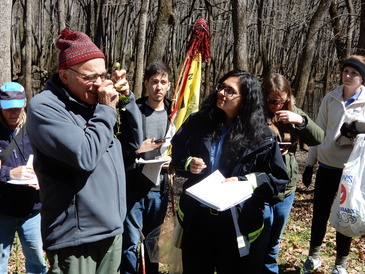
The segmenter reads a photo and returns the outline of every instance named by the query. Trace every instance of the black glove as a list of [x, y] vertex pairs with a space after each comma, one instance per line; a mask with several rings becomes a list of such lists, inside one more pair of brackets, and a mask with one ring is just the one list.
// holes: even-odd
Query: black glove
[[351, 122], [349, 125], [346, 121], [345, 123], [343, 123], [340, 129], [341, 135], [342, 135], [350, 139], [351, 139], [355, 138], [358, 133], [359, 133], [356, 129], [356, 127], [355, 122]]
[[303, 183], [307, 188], [311, 185], [313, 172], [313, 166], [306, 166], [306, 167], [303, 173], [302, 178]]

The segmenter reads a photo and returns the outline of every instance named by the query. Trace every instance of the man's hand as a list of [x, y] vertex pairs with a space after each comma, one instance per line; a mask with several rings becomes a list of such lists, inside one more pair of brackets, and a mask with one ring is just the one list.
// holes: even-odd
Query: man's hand
[[155, 142], [155, 138], [150, 138], [152, 139], [147, 139], [143, 141], [142, 145], [140, 147], [136, 152], [137, 153], [142, 153], [146, 152], [151, 151], [161, 146], [164, 142], [157, 143]]
[[306, 166], [306, 167], [303, 173], [302, 178], [303, 183], [307, 188], [311, 185], [313, 172], [313, 166]]
[[24, 166], [19, 166], [10, 170], [10, 177], [11, 179], [20, 180], [27, 180], [31, 179], [35, 177], [35, 175], [34, 171], [32, 167]]
[[126, 96], [129, 96], [130, 90], [129, 84], [126, 78], [126, 70], [115, 70], [114, 73], [113, 78], [115, 81], [114, 86], [117, 91], [122, 94]]
[[114, 83], [110, 80], [106, 80], [105, 79], [98, 89], [98, 103], [107, 105], [115, 109], [116, 109], [117, 104], [119, 101], [119, 94], [114, 87]]

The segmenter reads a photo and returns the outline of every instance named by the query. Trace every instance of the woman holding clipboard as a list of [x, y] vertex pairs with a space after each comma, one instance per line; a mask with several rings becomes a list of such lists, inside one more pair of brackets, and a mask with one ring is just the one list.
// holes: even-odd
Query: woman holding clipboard
[[[215, 92], [211, 93], [203, 103], [200, 111], [189, 116], [172, 140], [172, 164], [178, 173], [188, 178], [183, 187], [184, 191], [179, 202], [178, 216], [183, 228], [182, 246], [183, 273], [252, 273], [249, 264], [249, 247], [259, 235], [263, 225], [263, 214], [264, 202], [275, 202], [275, 196], [283, 190], [288, 180], [284, 163], [279, 148], [271, 131], [266, 122], [263, 107], [263, 99], [259, 82], [251, 73], [239, 70], [233, 70], [224, 75], [218, 82]], [[185, 190], [210, 175], [216, 170], [220, 171], [227, 181], [234, 180], [246, 181], [245, 175], [255, 172], [256, 182], [252, 197], [240, 204], [224, 211], [218, 211], [204, 205], [186, 194]]]

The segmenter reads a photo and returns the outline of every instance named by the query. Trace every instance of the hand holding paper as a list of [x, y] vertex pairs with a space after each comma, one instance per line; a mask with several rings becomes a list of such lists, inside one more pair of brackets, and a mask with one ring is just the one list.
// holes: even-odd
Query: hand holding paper
[[203, 180], [187, 189], [186, 193], [200, 202], [210, 207], [219, 211], [223, 211], [228, 209], [252, 196], [253, 188], [254, 183], [250, 181], [253, 178], [249, 176], [248, 181], [241, 181], [230, 179], [225, 181], [224, 176], [217, 170]]
[[7, 182], [8, 183], [12, 184], [25, 185], [29, 185], [38, 184], [38, 181], [33, 169], [33, 155], [30, 155], [28, 160], [26, 166], [19, 166], [10, 170], [10, 175], [12, 179]]

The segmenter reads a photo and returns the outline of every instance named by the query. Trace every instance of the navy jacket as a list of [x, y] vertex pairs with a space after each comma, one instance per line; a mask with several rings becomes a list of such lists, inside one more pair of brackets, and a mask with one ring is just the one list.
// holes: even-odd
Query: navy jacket
[[[126, 208], [125, 174], [121, 146], [118, 140], [114, 136], [114, 127], [117, 117], [116, 110], [108, 106], [99, 104], [91, 106], [77, 100], [69, 95], [56, 74], [52, 79], [47, 82], [46, 90], [34, 97], [29, 103], [27, 129], [34, 153], [34, 167], [40, 184], [42, 205], [41, 216], [41, 225], [43, 242], [45, 250], [55, 250], [97, 241], [122, 234]], [[127, 106], [138, 111], [132, 94]]]
[[[1, 164], [0, 175], [0, 213], [10, 216], [20, 218], [28, 216], [33, 213], [39, 212], [40, 206], [39, 191], [34, 189], [35, 188], [19, 185], [7, 184], [7, 181], [10, 180], [10, 170], [17, 167], [26, 165], [30, 154], [33, 154], [27, 133], [23, 132], [23, 137], [19, 143], [15, 146], [13, 151], [5, 162]], [[15, 135], [15, 132], [9, 129], [7, 125], [2, 121], [0, 123], [0, 150], [3, 151], [8, 146]], [[1, 116], [0, 120], [4, 120]]]

